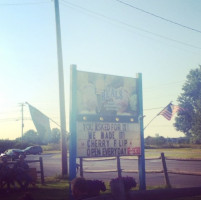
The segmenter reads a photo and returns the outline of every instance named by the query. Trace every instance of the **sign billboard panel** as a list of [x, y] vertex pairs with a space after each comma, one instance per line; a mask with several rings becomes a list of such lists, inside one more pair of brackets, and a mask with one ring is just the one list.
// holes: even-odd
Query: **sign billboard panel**
[[77, 72], [77, 83], [76, 81], [77, 89], [77, 113], [76, 117], [77, 141], [77, 157], [96, 157], [117, 156], [140, 155], [141, 151], [140, 146], [140, 126], [138, 120], [139, 115], [138, 98], [137, 79], [124, 77], [78, 71]]
[[136, 79], [132, 78], [124, 78], [126, 77], [108, 75], [78, 71], [77, 74], [77, 115], [94, 115], [115, 116], [119, 115], [122, 116], [132, 116], [136, 118], [138, 114], [138, 108], [137, 87], [137, 83]]
[[140, 155], [140, 137], [139, 133], [140, 129], [139, 124], [135, 123], [117, 123], [95, 122], [78, 122], [77, 125], [78, 140], [77, 141], [77, 155], [80, 157], [106, 157], [121, 156], [136, 155]]

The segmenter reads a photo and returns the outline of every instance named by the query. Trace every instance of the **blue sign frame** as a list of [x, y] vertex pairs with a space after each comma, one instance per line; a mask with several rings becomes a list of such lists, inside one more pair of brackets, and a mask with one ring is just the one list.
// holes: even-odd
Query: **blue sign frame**
[[[82, 114], [77, 115], [78, 111], [77, 104], [77, 69], [76, 65], [71, 65], [71, 76], [70, 93], [71, 91], [70, 100], [70, 146], [69, 151], [70, 149], [69, 164], [69, 173], [70, 181], [74, 179], [76, 176], [76, 158], [77, 154], [76, 151], [77, 139], [76, 124], [77, 120], [82, 121], [86, 115], [82, 115]], [[138, 72], [137, 76], [137, 80], [138, 100], [138, 117], [135, 116], [134, 121], [140, 123], [141, 154], [138, 159], [139, 171], [140, 187], [141, 191], [146, 189], [145, 165], [144, 146], [144, 139], [143, 120], [143, 116], [142, 85], [142, 74]], [[121, 120], [125, 122], [130, 122], [131, 116], [117, 116], [119, 117], [117, 118], [122, 117]], [[115, 117], [113, 119], [111, 115], [107, 120], [111, 121], [115, 121]], [[86, 116], [94, 120], [93, 116], [88, 115]], [[101, 116], [98, 116], [97, 118], [97, 119]]]

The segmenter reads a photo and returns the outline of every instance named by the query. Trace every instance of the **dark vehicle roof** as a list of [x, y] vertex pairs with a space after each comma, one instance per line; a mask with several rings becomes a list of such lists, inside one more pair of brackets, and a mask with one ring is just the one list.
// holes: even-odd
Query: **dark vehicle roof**
[[27, 150], [32, 148], [35, 147], [41, 148], [41, 146], [30, 146], [26, 148], [23, 150]]

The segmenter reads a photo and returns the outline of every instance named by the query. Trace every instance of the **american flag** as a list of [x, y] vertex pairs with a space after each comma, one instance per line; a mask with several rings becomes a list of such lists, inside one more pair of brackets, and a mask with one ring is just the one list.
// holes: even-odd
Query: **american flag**
[[176, 112], [183, 111], [185, 110], [181, 107], [177, 105], [172, 105], [174, 104], [170, 103], [157, 115], [162, 115], [164, 117], [168, 120], [171, 120], [172, 117]]

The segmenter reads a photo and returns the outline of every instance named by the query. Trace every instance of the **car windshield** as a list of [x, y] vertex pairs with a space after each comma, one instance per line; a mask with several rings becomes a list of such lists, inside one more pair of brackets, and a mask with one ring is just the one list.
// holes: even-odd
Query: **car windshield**
[[20, 149], [13, 149], [13, 151], [18, 152], [22, 152], [22, 150]]
[[23, 150], [28, 150], [32, 147], [28, 147]]

